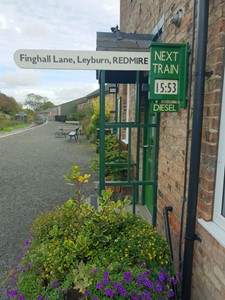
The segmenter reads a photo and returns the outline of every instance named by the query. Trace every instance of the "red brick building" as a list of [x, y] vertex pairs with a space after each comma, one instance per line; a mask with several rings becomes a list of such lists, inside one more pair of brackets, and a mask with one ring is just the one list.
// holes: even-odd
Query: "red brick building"
[[[164, 234], [163, 208], [167, 206], [173, 206], [173, 212], [169, 214], [174, 254], [177, 267], [184, 271], [184, 281], [186, 285], [183, 289], [190, 289], [191, 299], [198, 300], [220, 300], [225, 299], [225, 143], [225, 81], [224, 77], [225, 59], [225, 0], [198, 1], [172, 0], [122, 0], [120, 6], [120, 31], [137, 34], [153, 34], [155, 41], [165, 43], [188, 43], [189, 51], [189, 72], [187, 82], [187, 106], [174, 113], [160, 112], [157, 182], [157, 201], [156, 224], [159, 231]], [[129, 111], [130, 122], [135, 114], [135, 85], [119, 85], [123, 100], [129, 98], [129, 106], [124, 105], [124, 111]], [[191, 246], [193, 246], [193, 261], [191, 257], [191, 269], [187, 270], [189, 262], [188, 255], [192, 256]], [[200, 88], [203, 88], [202, 99], [198, 98]], [[204, 60], [201, 55], [205, 51], [206, 65], [204, 69]], [[206, 35], [206, 43], [202, 43], [202, 35]], [[189, 299], [189, 296], [183, 295], [183, 299]], [[198, 71], [202, 66], [205, 72]], [[201, 77], [201, 82], [199, 85], [199, 77]], [[197, 106], [202, 104], [202, 109]], [[197, 238], [193, 236], [193, 231]]]

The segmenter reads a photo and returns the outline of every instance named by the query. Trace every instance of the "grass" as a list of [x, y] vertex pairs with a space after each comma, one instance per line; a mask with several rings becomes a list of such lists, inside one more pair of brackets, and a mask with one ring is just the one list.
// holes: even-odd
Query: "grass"
[[0, 133], [10, 132], [16, 130], [16, 129], [25, 128], [31, 125], [29, 124], [31, 123], [22, 123], [24, 124], [20, 124], [10, 125], [5, 127], [1, 127], [0, 125]]

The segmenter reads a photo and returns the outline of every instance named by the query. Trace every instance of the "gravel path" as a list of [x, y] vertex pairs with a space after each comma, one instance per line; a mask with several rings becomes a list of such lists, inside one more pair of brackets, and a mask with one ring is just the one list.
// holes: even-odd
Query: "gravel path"
[[[0, 241], [0, 283], [8, 273], [17, 263], [25, 241], [29, 236], [29, 229], [33, 220], [41, 213], [47, 210], [52, 209], [58, 204], [64, 203], [74, 192], [73, 188], [67, 185], [63, 177], [66, 172], [70, 170], [70, 165], [78, 165], [81, 169], [81, 173], [91, 173], [90, 180], [85, 189], [84, 196], [96, 195], [97, 191], [94, 188], [93, 181], [97, 179], [97, 175], [92, 172], [89, 167], [91, 158], [95, 155], [95, 148], [87, 141], [85, 136], [79, 136], [79, 142], [75, 143], [73, 139], [70, 143], [68, 138], [55, 138], [55, 133], [60, 124], [56, 122], [49, 122], [43, 125], [11, 135], [0, 135]], [[4, 288], [0, 285], [0, 300], [5, 300], [4, 292]]]

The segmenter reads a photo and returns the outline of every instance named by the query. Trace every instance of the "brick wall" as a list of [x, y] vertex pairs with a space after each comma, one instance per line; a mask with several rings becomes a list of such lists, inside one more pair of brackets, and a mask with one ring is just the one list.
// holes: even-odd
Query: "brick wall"
[[[222, 82], [224, 65], [223, 58], [225, 43], [225, 5], [224, 0], [210, 0], [207, 58], [207, 70], [213, 71], [213, 75], [206, 79], [205, 86], [204, 113], [202, 137], [202, 148], [199, 185], [198, 216], [206, 220], [211, 220], [212, 216], [218, 137], [218, 133], [221, 99]], [[158, 165], [158, 198], [157, 229], [164, 234], [163, 211], [164, 206], [172, 205], [174, 210], [170, 217], [172, 241], [177, 264], [182, 199], [184, 186], [184, 163], [186, 151], [186, 137], [187, 109], [180, 109], [179, 113], [161, 113]], [[178, 1], [172, 0], [159, 1], [149, 0], [121, 0], [121, 20], [120, 31], [149, 34], [164, 14], [165, 22], [160, 39], [162, 42], [179, 43], [192, 43], [193, 1], [183, 0]], [[203, 243], [195, 242], [195, 248], [193, 272], [193, 289], [192, 298], [197, 300], [206, 299], [225, 299], [225, 251], [199, 223], [196, 229]], [[184, 12], [184, 20], [179, 28], [170, 23], [171, 15], [180, 9]], [[193, 92], [191, 98], [191, 117], [192, 119]], [[189, 150], [192, 130], [190, 127]], [[193, 91], [193, 81], [191, 85]]]

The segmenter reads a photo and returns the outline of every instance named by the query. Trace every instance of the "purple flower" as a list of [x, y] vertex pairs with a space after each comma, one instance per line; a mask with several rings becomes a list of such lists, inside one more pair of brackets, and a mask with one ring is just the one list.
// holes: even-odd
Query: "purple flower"
[[150, 297], [150, 292], [149, 291], [145, 291], [145, 293], [144, 293], [146, 297]]
[[178, 272], [177, 275], [178, 278], [180, 279], [182, 275], [182, 273], [180, 272]]
[[120, 292], [122, 297], [126, 297], [127, 295], [127, 294], [126, 290], [123, 290]]
[[84, 291], [84, 296], [88, 297], [87, 296], [89, 295], [89, 291], [87, 290]]
[[40, 294], [37, 299], [38, 300], [42, 300], [42, 296]]
[[143, 286], [149, 287], [150, 283], [151, 284], [150, 280], [144, 280], [143, 282]]
[[136, 282], [138, 286], [141, 286], [142, 285], [142, 281], [137, 280], [139, 281]]
[[93, 297], [92, 300], [98, 300], [98, 298], [97, 297]]
[[166, 275], [167, 272], [166, 269], [162, 269], [161, 273], [164, 275]]
[[125, 279], [129, 282], [133, 281], [132, 280], [132, 277], [130, 273], [129, 272], [125, 272], [124, 275], [124, 279]]
[[133, 294], [132, 296], [131, 294], [131, 299], [134, 300], [139, 300], [139, 297], [138, 296]]
[[109, 279], [108, 278], [104, 278], [103, 280], [103, 284], [106, 285], [109, 283]]
[[173, 297], [174, 296], [174, 292], [172, 291], [168, 291], [167, 294], [168, 297]]
[[18, 294], [18, 290], [8, 290], [7, 292], [6, 290], [6, 295], [9, 296], [18, 296], [19, 292]]
[[19, 300], [25, 300], [25, 295], [24, 297], [23, 295], [19, 297]]
[[53, 283], [53, 287], [58, 287], [59, 285], [59, 283], [57, 281]]
[[31, 264], [27, 264], [27, 269], [30, 269], [31, 268]]
[[115, 282], [114, 285], [115, 290], [116, 290], [120, 287], [119, 286], [118, 282]]
[[95, 268], [93, 271], [94, 275], [95, 274], [98, 272], [98, 268]]
[[162, 287], [158, 285], [155, 289], [156, 292], [160, 293], [162, 291]]
[[161, 273], [157, 275], [159, 276], [158, 277], [161, 282], [163, 282], [165, 278], [165, 276]]
[[124, 292], [124, 287], [122, 285], [118, 287], [118, 291], [121, 293], [123, 290]]
[[170, 282], [172, 281], [172, 277], [171, 276], [167, 276], [167, 281]]
[[100, 290], [100, 288], [101, 290], [103, 286], [102, 283], [97, 283], [96, 285], [96, 289]]
[[141, 265], [142, 267], [146, 267], [146, 263], [142, 263]]
[[108, 277], [109, 276], [109, 272], [105, 271], [107, 272], [104, 272], [104, 277]]
[[138, 280], [139, 281], [143, 279], [143, 278], [142, 274], [138, 274], [137, 278]]
[[107, 288], [105, 291], [105, 294], [109, 297], [113, 297], [114, 295], [113, 291], [111, 289]]
[[149, 283], [148, 287], [150, 288], [148, 289], [153, 289], [154, 287], [153, 283]]

